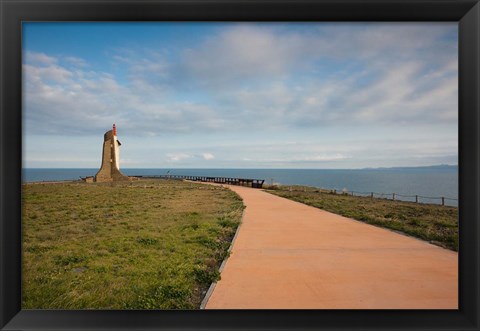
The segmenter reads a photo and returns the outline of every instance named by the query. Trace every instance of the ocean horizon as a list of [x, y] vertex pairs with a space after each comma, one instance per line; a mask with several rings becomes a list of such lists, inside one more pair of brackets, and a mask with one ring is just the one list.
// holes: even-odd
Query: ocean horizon
[[[441, 197], [445, 198], [445, 205], [458, 206], [458, 166], [444, 165], [438, 166], [347, 169], [216, 169], [192, 168], [125, 168], [120, 170], [125, 174], [130, 176], [173, 175], [179, 175], [229, 177], [264, 179], [266, 184], [297, 185], [302, 185], [328, 189], [334, 189], [338, 191], [358, 192], [358, 195], [368, 195], [374, 192], [376, 196], [391, 197], [394, 192], [398, 200], [415, 201], [415, 196], [419, 195], [419, 202], [441, 204]], [[99, 168], [22, 168], [22, 174], [23, 182], [59, 181], [66, 180], [77, 180], [81, 177], [94, 176]]]

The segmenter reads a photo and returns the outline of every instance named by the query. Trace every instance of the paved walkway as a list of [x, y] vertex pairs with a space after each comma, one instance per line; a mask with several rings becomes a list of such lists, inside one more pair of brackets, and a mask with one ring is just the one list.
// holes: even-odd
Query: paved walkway
[[457, 253], [402, 235], [266, 193], [261, 190], [235, 186], [229, 187], [242, 197], [247, 208], [230, 256], [222, 272], [221, 277], [206, 305], [207, 309], [239, 308], [304, 309], [458, 309], [458, 257]]

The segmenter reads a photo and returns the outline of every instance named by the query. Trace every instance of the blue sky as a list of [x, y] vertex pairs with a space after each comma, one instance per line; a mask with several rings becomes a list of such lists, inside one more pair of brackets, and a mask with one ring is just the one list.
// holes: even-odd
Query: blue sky
[[103, 135], [115, 122], [122, 145], [121, 167], [136, 168], [350, 168], [458, 164], [458, 23], [115, 23], [23, 23], [23, 71], [24, 167], [95, 168], [100, 166]]

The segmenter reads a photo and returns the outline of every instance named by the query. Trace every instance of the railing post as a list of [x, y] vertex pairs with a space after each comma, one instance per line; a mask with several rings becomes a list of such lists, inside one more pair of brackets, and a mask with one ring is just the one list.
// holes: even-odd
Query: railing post
[[392, 200], [395, 201], [395, 195], [397, 194], [393, 193], [392, 196]]
[[375, 192], [371, 192], [371, 199], [373, 199], [374, 193]]
[[442, 206], [446, 205], [445, 204], [445, 199], [446, 198], [442, 197]]
[[416, 195], [416, 201], [414, 202], [418, 203], [418, 195]]

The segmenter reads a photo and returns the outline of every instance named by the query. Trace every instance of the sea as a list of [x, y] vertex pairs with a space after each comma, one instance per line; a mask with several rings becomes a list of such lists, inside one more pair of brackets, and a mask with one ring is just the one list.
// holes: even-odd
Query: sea
[[[443, 196], [445, 205], [458, 206], [458, 166], [440, 165], [441, 166], [417, 167], [378, 168], [366, 169], [183, 169], [166, 168], [150, 169], [141, 168], [137, 169], [131, 168], [120, 169], [123, 173], [130, 176], [169, 175], [209, 176], [216, 177], [231, 177], [257, 179], [264, 179], [266, 184], [297, 185], [302, 185], [347, 192], [357, 195], [369, 196], [373, 193], [375, 197], [392, 199], [394, 192], [396, 199], [406, 201], [417, 201], [423, 203], [430, 203], [441, 204]], [[73, 169], [23, 168], [23, 182], [33, 182], [71, 180], [77, 180], [81, 177], [94, 176], [99, 169]]]

